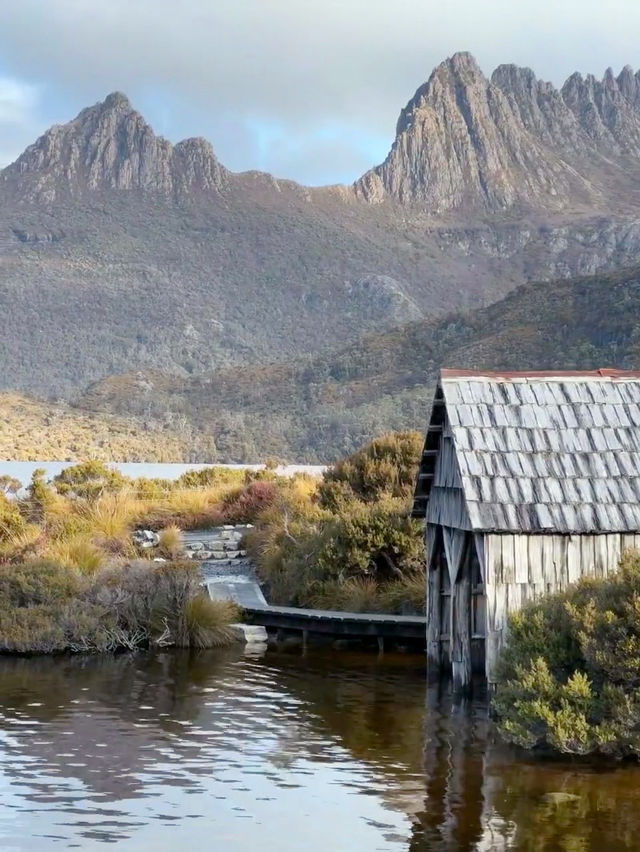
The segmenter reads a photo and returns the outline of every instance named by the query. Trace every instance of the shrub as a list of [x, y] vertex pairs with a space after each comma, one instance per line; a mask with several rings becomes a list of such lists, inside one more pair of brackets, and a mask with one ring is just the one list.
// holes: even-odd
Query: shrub
[[499, 687], [494, 702], [500, 731], [507, 740], [529, 748], [541, 747], [572, 754], [598, 753], [618, 757], [640, 754], [640, 553], [627, 553], [622, 558], [619, 572], [605, 579], [584, 579], [565, 592], [554, 595], [524, 609], [510, 618], [509, 641], [501, 656], [498, 669]]
[[18, 479], [7, 474], [0, 475], [0, 492], [4, 495], [10, 495], [14, 496], [19, 492], [22, 487], [22, 483]]
[[272, 481], [256, 481], [250, 483], [242, 488], [233, 491], [223, 497], [221, 508], [222, 515], [226, 523], [251, 523], [255, 521], [260, 513], [274, 503], [278, 495], [278, 486]]
[[39, 524], [43, 522], [47, 511], [55, 503], [56, 497], [54, 490], [48, 485], [45, 479], [46, 470], [38, 468], [34, 470], [27, 491], [28, 496], [26, 500], [23, 504], [28, 519]]
[[110, 468], [103, 461], [90, 460], [66, 468], [59, 474], [53, 478], [54, 485], [59, 494], [94, 499], [104, 493], [121, 491], [131, 485], [131, 480], [115, 469]]
[[94, 573], [104, 565], [106, 560], [106, 554], [84, 534], [53, 542], [44, 548], [43, 555], [56, 563], [69, 568], [74, 568], [85, 574]]
[[0, 610], [63, 602], [79, 594], [82, 587], [82, 581], [79, 575], [51, 561], [38, 560], [18, 565], [0, 565]]
[[381, 608], [379, 588], [375, 581], [369, 578], [352, 577], [343, 582], [331, 580], [318, 583], [309, 595], [309, 602], [313, 607], [330, 610], [339, 610], [353, 612], [378, 612]]
[[233, 641], [234, 635], [229, 625], [238, 620], [238, 610], [231, 602], [212, 600], [205, 594], [201, 593], [196, 595], [189, 600], [186, 607], [186, 635], [188, 647], [201, 648], [210, 648], [228, 644]]
[[149, 504], [139, 518], [139, 522], [147, 528], [157, 530], [170, 526], [176, 526], [182, 529], [199, 529], [219, 525], [224, 523], [219, 502], [220, 498], [220, 490], [216, 487], [211, 489], [197, 490], [190, 490], [185, 488], [175, 489], [170, 492], [162, 502]]
[[76, 516], [81, 522], [81, 529], [89, 531], [94, 541], [98, 542], [107, 552], [126, 554], [132, 552], [131, 535], [133, 527], [143, 508], [141, 503], [129, 492], [103, 493], [95, 500], [84, 502], [78, 507]]
[[345, 501], [356, 499], [374, 503], [384, 495], [407, 499], [413, 491], [423, 444], [423, 436], [417, 432], [401, 432], [383, 435], [345, 459], [338, 462], [324, 474], [323, 481], [318, 490], [321, 506], [337, 511]]
[[257, 515], [257, 528], [247, 538], [247, 547], [272, 598], [279, 603], [361, 610], [365, 607], [388, 611], [422, 611], [424, 598], [423, 534], [421, 524], [409, 518], [409, 500], [422, 444], [418, 433], [400, 433], [375, 440], [326, 473], [319, 484], [304, 478], [279, 487], [270, 505]]
[[424, 570], [408, 571], [400, 580], [383, 585], [380, 590], [380, 610], [387, 612], [406, 614], [424, 614], [426, 609], [426, 578]]
[[19, 507], [15, 500], [11, 500], [6, 497], [4, 492], [0, 491], [0, 541], [7, 541], [13, 537], [22, 534], [25, 530], [26, 524], [25, 520], [19, 511]]
[[245, 471], [240, 469], [217, 467], [210, 467], [197, 470], [188, 471], [181, 475], [176, 482], [176, 488], [183, 489], [210, 488], [214, 486], [218, 486], [239, 485], [244, 481]]

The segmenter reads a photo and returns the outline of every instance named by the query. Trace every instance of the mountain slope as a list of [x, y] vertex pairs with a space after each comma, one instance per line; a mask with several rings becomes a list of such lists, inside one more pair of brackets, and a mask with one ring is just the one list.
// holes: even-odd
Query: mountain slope
[[0, 393], [0, 459], [27, 461], [100, 459], [104, 461], [215, 461], [215, 450], [207, 435], [195, 435], [188, 430], [168, 427], [157, 430], [131, 420], [103, 414], [87, 413], [58, 404], [47, 403], [11, 393]]
[[423, 428], [428, 414], [437, 370], [442, 366], [484, 369], [590, 369], [608, 366], [633, 369], [640, 368], [640, 267], [607, 275], [530, 285], [520, 288], [496, 304], [470, 314], [454, 314], [437, 321], [415, 323], [381, 334], [371, 335], [337, 353], [261, 367], [237, 367], [186, 380], [153, 372], [111, 377], [89, 388], [76, 402], [83, 409], [146, 417], [157, 424], [181, 416], [197, 430], [213, 436], [222, 454], [238, 460], [276, 455], [291, 461], [327, 461], [349, 452], [372, 436], [389, 429]]
[[51, 128], [0, 176], [0, 387], [54, 398], [71, 398], [90, 382], [135, 369], [158, 370], [184, 378], [233, 365], [267, 363], [343, 346], [357, 336], [494, 302], [519, 284], [611, 269], [640, 260], [640, 104], [638, 76], [628, 69], [599, 81], [574, 75], [559, 92], [526, 70], [503, 65], [487, 80], [469, 54], [458, 54], [440, 65], [401, 112], [397, 135], [387, 160], [351, 187], [306, 188], [256, 172], [233, 174], [219, 163], [209, 143], [197, 138], [174, 145], [156, 135], [123, 95], [115, 93], [64, 125]]

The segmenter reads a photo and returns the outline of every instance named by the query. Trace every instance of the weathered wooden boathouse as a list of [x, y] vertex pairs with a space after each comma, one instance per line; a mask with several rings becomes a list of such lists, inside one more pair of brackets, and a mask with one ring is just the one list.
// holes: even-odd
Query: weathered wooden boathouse
[[431, 671], [450, 669], [457, 689], [470, 685], [473, 670], [485, 671], [488, 682], [493, 682], [496, 658], [506, 636], [508, 615], [542, 594], [561, 590], [584, 575], [603, 576], [615, 570], [623, 550], [640, 546], [640, 372], [601, 370], [593, 372], [499, 373], [442, 370], [436, 391], [414, 497], [413, 516], [426, 519], [427, 599], [427, 656]]

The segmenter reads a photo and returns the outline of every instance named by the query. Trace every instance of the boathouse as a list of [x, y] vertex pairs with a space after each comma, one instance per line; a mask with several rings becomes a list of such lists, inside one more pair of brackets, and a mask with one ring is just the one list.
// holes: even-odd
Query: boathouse
[[563, 589], [584, 575], [603, 576], [616, 569], [622, 551], [640, 546], [640, 372], [601, 370], [593, 372], [493, 373], [443, 369], [437, 386], [414, 497], [413, 516], [426, 519], [427, 603], [427, 653], [430, 670], [451, 669], [456, 688], [465, 688], [471, 681], [472, 669], [484, 671], [490, 684], [494, 679], [495, 661], [506, 636], [508, 615], [539, 595]]

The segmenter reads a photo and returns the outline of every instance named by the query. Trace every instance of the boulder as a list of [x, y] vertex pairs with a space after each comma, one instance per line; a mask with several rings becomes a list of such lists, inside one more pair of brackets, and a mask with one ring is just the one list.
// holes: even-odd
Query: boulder
[[158, 546], [160, 539], [158, 534], [154, 531], [141, 529], [142, 530], [135, 530], [132, 535], [133, 542], [137, 546], [145, 549]]

